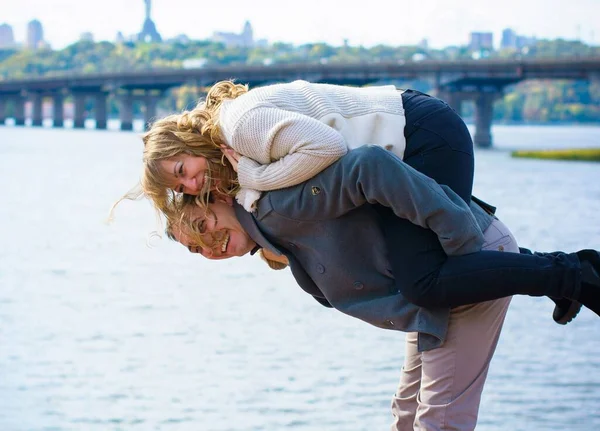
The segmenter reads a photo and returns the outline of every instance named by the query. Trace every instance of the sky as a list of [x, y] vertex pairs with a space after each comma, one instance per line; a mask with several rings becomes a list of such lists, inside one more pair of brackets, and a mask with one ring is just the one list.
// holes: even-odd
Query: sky
[[[503, 28], [511, 28], [521, 35], [550, 39], [562, 38], [572, 40], [579, 39], [589, 44], [600, 45], [600, 0], [370, 0], [364, 1], [290, 0], [236, 0], [214, 1], [190, 0], [152, 0], [152, 18], [162, 36], [167, 39], [183, 33], [193, 39], [208, 39], [214, 31], [240, 32], [245, 21], [250, 21], [254, 30], [255, 39], [266, 39], [270, 42], [280, 41], [296, 44], [324, 42], [338, 47], [346, 40], [352, 46], [363, 45], [367, 47], [379, 44], [398, 45], [415, 44], [425, 38], [433, 48], [467, 44], [470, 31], [493, 31], [495, 46], [499, 45]], [[146, 9], [142, 0], [0, 0], [0, 23], [11, 24], [17, 42], [25, 42], [27, 22], [35, 18], [43, 24], [45, 38], [54, 49], [60, 49], [78, 40], [82, 32], [92, 32], [96, 41], [105, 40], [114, 41], [118, 30], [127, 36], [141, 31]]]

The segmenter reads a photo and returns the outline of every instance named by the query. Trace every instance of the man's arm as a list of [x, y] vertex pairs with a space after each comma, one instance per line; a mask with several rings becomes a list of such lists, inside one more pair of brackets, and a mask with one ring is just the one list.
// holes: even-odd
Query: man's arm
[[283, 214], [297, 214], [304, 220], [324, 220], [338, 217], [366, 203], [379, 204], [391, 208], [396, 215], [424, 228], [431, 229], [436, 233], [445, 252], [449, 255], [459, 255], [479, 251], [484, 241], [482, 232], [468, 205], [453, 191], [412, 168], [390, 152], [375, 146], [363, 146], [350, 152], [340, 160], [318, 175], [299, 186], [303, 188], [301, 194], [282, 191], [270, 192], [277, 194], [277, 199], [270, 200], [277, 203], [274, 210]]

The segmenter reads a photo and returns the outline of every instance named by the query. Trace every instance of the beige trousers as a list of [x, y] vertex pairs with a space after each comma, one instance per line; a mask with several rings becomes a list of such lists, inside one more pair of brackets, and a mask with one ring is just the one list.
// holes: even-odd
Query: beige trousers
[[[407, 333], [405, 359], [402, 370], [399, 387], [392, 401], [392, 412], [394, 420], [391, 430], [396, 431], [425, 430], [429, 431], [454, 430], [466, 431], [475, 429], [481, 396], [491, 360], [493, 356], [511, 297], [498, 300], [458, 307], [452, 310], [446, 342], [439, 348], [421, 353], [417, 351], [417, 333]], [[519, 252], [516, 240], [508, 229], [502, 222], [495, 220], [485, 232], [485, 242], [483, 249], [511, 252]]]

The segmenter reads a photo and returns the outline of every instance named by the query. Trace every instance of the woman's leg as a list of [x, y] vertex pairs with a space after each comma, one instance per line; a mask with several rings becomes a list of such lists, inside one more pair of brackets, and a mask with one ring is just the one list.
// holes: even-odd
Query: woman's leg
[[[417, 305], [429, 307], [435, 306], [452, 307], [496, 299], [517, 294], [579, 299], [581, 283], [581, 265], [577, 254], [558, 253], [539, 255], [525, 255], [487, 251], [464, 256], [450, 257], [445, 255], [434, 233], [411, 224], [394, 222], [389, 212], [382, 210], [382, 217], [390, 219], [383, 223], [387, 242], [396, 246], [392, 249], [398, 250], [397, 243], [409, 244], [404, 250], [396, 252], [389, 257], [399, 288], [406, 297]], [[464, 124], [458, 115], [442, 101], [416, 92], [405, 92], [404, 97], [407, 122], [405, 133], [408, 142], [403, 161], [442, 184], [448, 185], [466, 201], [470, 200], [473, 171], [472, 141]], [[585, 304], [600, 314], [599, 305], [590, 304]], [[592, 283], [583, 283], [583, 287], [589, 290]]]
[[[424, 307], [453, 307], [486, 301], [519, 294], [534, 296], [545, 296], [578, 300], [581, 294], [581, 265], [576, 254], [557, 253], [537, 255], [530, 255], [502, 252], [504, 238], [493, 244], [486, 244], [490, 249], [493, 245], [497, 251], [484, 251], [463, 256], [449, 257], [444, 253], [435, 233], [408, 222], [399, 221], [395, 215], [385, 207], [379, 210], [387, 241], [394, 252], [388, 255], [392, 271], [396, 279], [398, 288], [409, 301]], [[581, 302], [598, 313], [589, 303]], [[406, 247], [397, 247], [404, 243]], [[596, 290], [600, 293], [600, 287]]]
[[406, 120], [405, 135], [407, 144], [403, 159], [407, 164], [438, 182], [449, 187], [469, 204], [471, 198], [474, 174], [474, 161], [473, 144], [469, 131], [460, 116], [443, 101], [421, 93], [408, 90], [403, 95]]

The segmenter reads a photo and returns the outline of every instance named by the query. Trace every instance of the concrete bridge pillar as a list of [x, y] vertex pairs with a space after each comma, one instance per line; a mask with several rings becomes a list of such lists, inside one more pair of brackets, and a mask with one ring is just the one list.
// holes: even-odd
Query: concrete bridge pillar
[[62, 94], [55, 94], [52, 96], [53, 110], [53, 128], [62, 128], [64, 125], [64, 98]]
[[438, 89], [436, 93], [438, 98], [444, 101], [451, 107], [460, 115], [462, 114], [462, 103], [465, 97], [465, 96], [460, 90], [452, 89]]
[[448, 95], [446, 101], [459, 115], [462, 115], [462, 103], [463, 99], [462, 95], [458, 92], [449, 92], [447, 93]]
[[37, 127], [41, 127], [43, 122], [42, 115], [42, 103], [43, 99], [41, 93], [33, 93], [29, 95], [32, 102], [32, 126]]
[[16, 126], [21, 126], [25, 125], [25, 98], [21, 96], [14, 97], [14, 118]]
[[491, 127], [493, 114], [493, 102], [497, 94], [480, 92], [476, 95], [475, 102], [475, 123], [476, 129], [475, 131], [474, 142], [477, 147], [484, 148], [490, 148], [492, 145]]
[[0, 96], [0, 125], [4, 125], [5, 124], [6, 114], [6, 100], [5, 98]]
[[74, 119], [73, 128], [85, 128], [85, 98], [86, 100], [85, 94], [75, 93], [74, 96]]
[[147, 131], [150, 127], [152, 122], [156, 117], [157, 108], [157, 104], [159, 100], [159, 96], [155, 95], [146, 95], [144, 101], [144, 126]]
[[120, 101], [120, 115], [121, 125], [120, 129], [125, 131], [126, 130], [133, 130], [133, 95], [127, 94], [121, 96]]
[[107, 93], [97, 93], [95, 96], [95, 111], [96, 129], [107, 129]]

